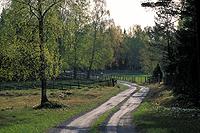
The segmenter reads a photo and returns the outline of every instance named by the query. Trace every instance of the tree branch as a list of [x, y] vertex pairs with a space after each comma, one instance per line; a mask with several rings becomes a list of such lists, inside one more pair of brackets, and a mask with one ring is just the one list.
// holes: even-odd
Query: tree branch
[[28, 0], [28, 3], [23, 1], [17, 0], [16, 1], [16, 2], [26, 5], [30, 6], [32, 8], [36, 11], [38, 11], [37, 8], [36, 8], [29, 3], [31, 3], [30, 0]]
[[21, 4], [29, 6], [30, 12], [35, 16], [38, 18], [38, 16], [34, 11], [34, 10], [38, 12], [38, 11], [35, 7], [30, 4], [31, 3], [30, 0], [27, 1], [29, 2], [19, 1], [21, 0], [16, 0], [16, 2], [21, 3]]
[[31, 6], [29, 6], [30, 11], [33, 15], [39, 19], [39, 17], [33, 10]]
[[44, 17], [49, 10], [55, 5], [62, 1], [63, 0], [59, 0], [54, 2], [48, 7], [47, 8], [42, 15]]

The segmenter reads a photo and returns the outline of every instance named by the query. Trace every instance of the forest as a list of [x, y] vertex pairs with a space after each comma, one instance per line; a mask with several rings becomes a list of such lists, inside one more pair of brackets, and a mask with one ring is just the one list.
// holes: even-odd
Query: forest
[[144, 1], [141, 5], [141, 7], [152, 10], [156, 13], [155, 18], [155, 26], [152, 27], [148, 26], [143, 28], [139, 25], [134, 25], [127, 30], [115, 24], [115, 21], [110, 17], [110, 13], [106, 6], [106, 1], [102, 0], [4, 0], [5, 5], [0, 16], [0, 84], [16, 82], [40, 81], [41, 85], [41, 97], [40, 106], [43, 107], [48, 100], [47, 95], [47, 82], [53, 80], [57, 80], [65, 73], [70, 72], [74, 80], [79, 79], [79, 74], [83, 73], [88, 80], [92, 79], [92, 75], [102, 72], [110, 72], [127, 71], [131, 73], [149, 75], [150, 78], [159, 78], [164, 85], [169, 87], [173, 94], [180, 96], [180, 98], [192, 103], [193, 106], [199, 107], [200, 103], [200, 69], [199, 24], [199, 10], [197, 0], [159, 0], [155, 2]]

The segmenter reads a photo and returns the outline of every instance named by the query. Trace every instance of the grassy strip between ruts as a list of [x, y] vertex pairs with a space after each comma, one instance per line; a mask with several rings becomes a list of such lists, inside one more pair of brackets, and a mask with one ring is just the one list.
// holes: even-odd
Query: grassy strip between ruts
[[57, 102], [67, 106], [67, 107], [59, 109], [48, 109], [36, 110], [32, 109], [33, 106], [39, 103], [40, 97], [40, 90], [38, 89], [27, 90], [19, 90], [21, 91], [14, 90], [0, 91], [1, 95], [0, 96], [0, 133], [37, 133], [46, 132], [50, 128], [74, 116], [92, 109], [109, 99], [111, 97], [128, 88], [122, 85], [118, 85], [115, 87], [101, 87], [87, 88], [67, 90], [57, 90], [59, 89], [48, 90], [49, 100]]
[[176, 100], [176, 99], [175, 95], [174, 97], [172, 91], [169, 90], [165, 87], [161, 85], [151, 85], [150, 88], [150, 92], [145, 100], [135, 112], [133, 112], [133, 122], [136, 127], [140, 133], [196, 133], [200, 132], [200, 110], [198, 109], [183, 109], [179, 107], [174, 107], [174, 104]]
[[110, 110], [102, 114], [95, 122], [91, 127], [89, 132], [92, 133], [100, 133], [100, 127], [102, 126], [106, 126], [104, 124], [106, 123], [104, 123], [110, 116], [110, 115], [117, 111], [118, 109], [119, 108], [115, 107]]

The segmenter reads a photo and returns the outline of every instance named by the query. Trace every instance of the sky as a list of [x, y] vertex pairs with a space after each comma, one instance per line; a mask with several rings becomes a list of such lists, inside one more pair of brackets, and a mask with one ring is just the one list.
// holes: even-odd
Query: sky
[[[115, 24], [121, 26], [121, 28], [126, 29], [128, 30], [129, 28], [130, 27], [137, 24], [143, 26], [141, 27], [149, 26], [153, 26], [154, 24], [154, 15], [153, 11], [146, 9], [142, 7], [141, 8], [141, 4], [143, 0], [106, 0], [107, 9], [110, 10], [111, 18], [113, 18], [115, 22]], [[3, 0], [0, 0], [0, 13], [2, 9]], [[150, 0], [152, 1], [154, 0]]]
[[2, 1], [0, 0], [0, 14], [2, 10]]
[[146, 9], [143, 7], [141, 7], [142, 0], [106, 0], [107, 8], [109, 11], [110, 9], [111, 18], [113, 18], [115, 22], [116, 25], [120, 25], [122, 28], [127, 29], [132, 26], [137, 24], [143, 26], [141, 27], [150, 26], [154, 26], [154, 13], [152, 10]]
[[0, 0], [0, 14], [2, 11], [3, 7], [5, 3], [5, 0]]

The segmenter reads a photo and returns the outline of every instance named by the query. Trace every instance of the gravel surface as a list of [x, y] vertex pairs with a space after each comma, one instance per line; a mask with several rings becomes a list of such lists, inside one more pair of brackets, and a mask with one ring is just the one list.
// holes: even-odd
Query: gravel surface
[[120, 108], [120, 110], [115, 113], [114, 114], [110, 119], [107, 124], [107, 128], [106, 132], [109, 133], [132, 133], [136, 132], [134, 128], [132, 123], [132, 119], [131, 112], [138, 107], [147, 94], [149, 90], [149, 88], [144, 87], [140, 86], [141, 88], [140, 90], [132, 95]]
[[[49, 133], [88, 133], [88, 131], [93, 122], [101, 115], [107, 111], [115, 107], [121, 103], [122, 104], [119, 110], [111, 116], [111, 117], [108, 121], [106, 126], [106, 130], [103, 132], [110, 133], [135, 133], [136, 131], [132, 122], [132, 117], [131, 113], [138, 107], [147, 94], [149, 90], [149, 88], [137, 85], [132, 83], [119, 81], [121, 82], [120, 83], [128, 86], [129, 88], [126, 90], [111, 98], [106, 102], [98, 107], [87, 113], [78, 117], [70, 122], [61, 125], [54, 128], [49, 131]], [[137, 92], [136, 89], [138, 87], [140, 88]]]

